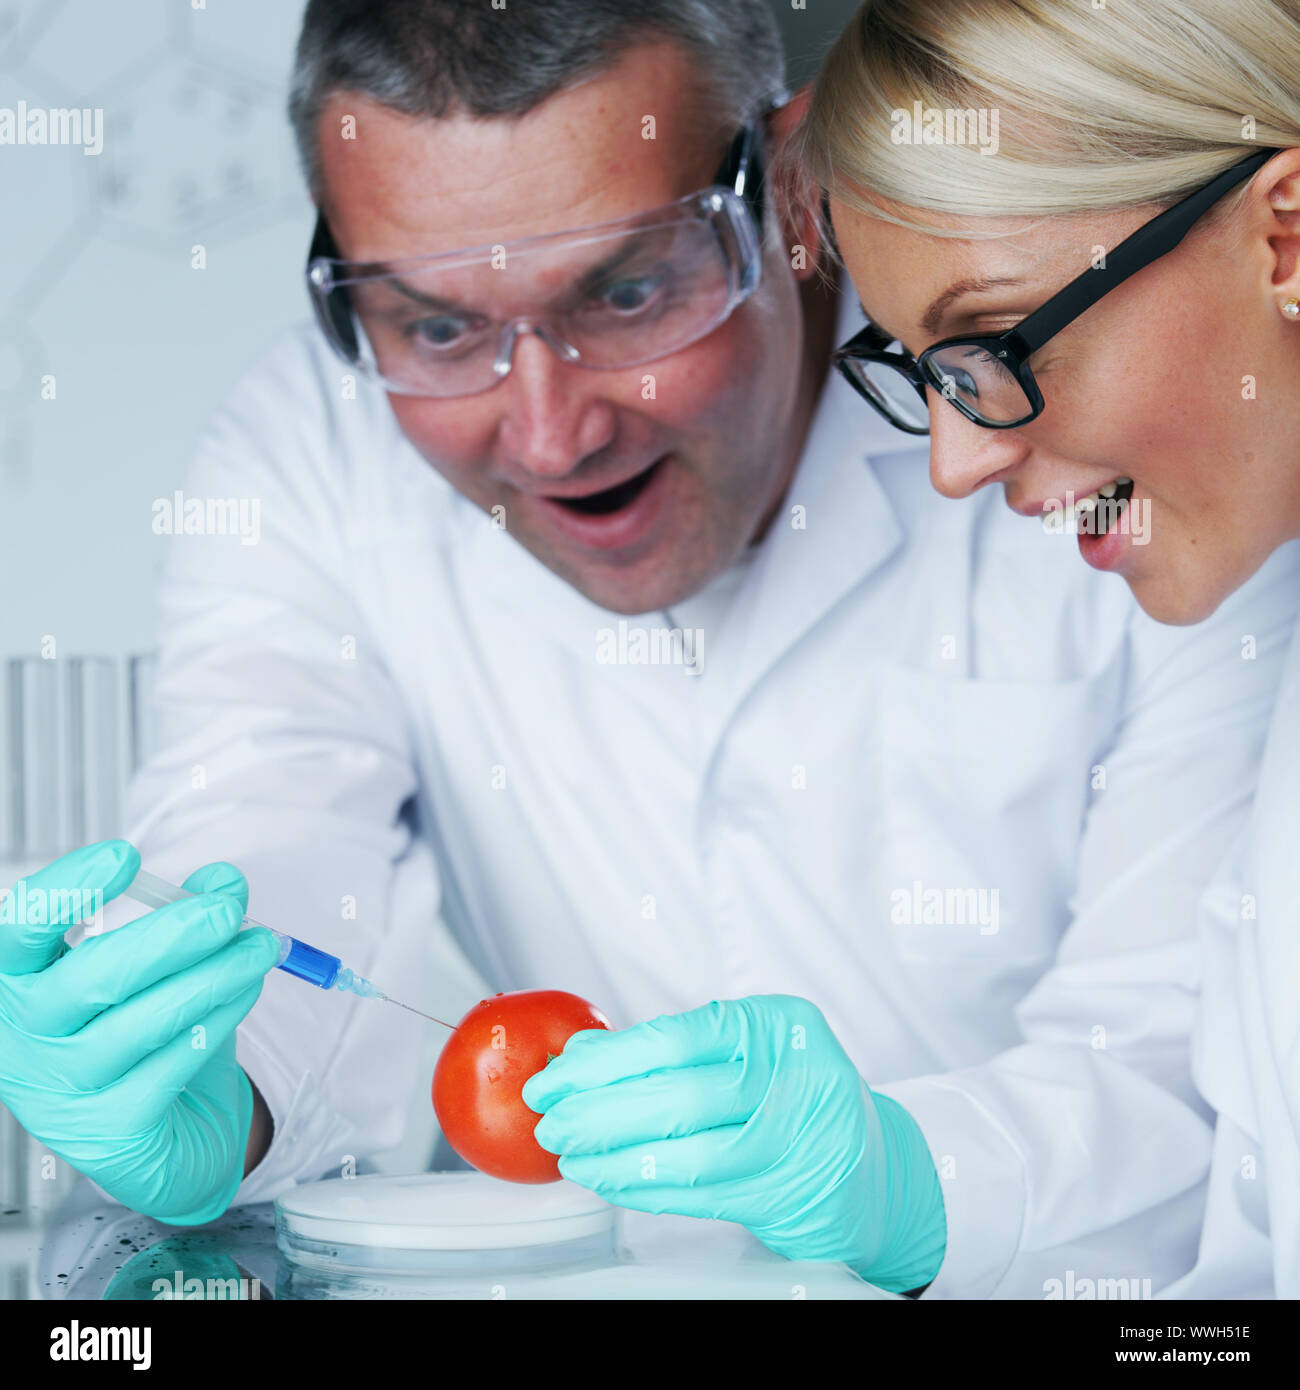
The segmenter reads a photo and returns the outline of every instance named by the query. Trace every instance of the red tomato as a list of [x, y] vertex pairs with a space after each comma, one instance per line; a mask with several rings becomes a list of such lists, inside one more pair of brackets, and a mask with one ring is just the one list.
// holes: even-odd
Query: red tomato
[[520, 1093], [525, 1082], [562, 1051], [569, 1038], [578, 1030], [611, 1027], [603, 1013], [576, 995], [556, 990], [524, 990], [498, 994], [479, 1003], [464, 1016], [441, 1051], [433, 1076], [432, 1101], [442, 1131], [454, 1150], [471, 1165], [492, 1176], [521, 1183], [544, 1183], [560, 1180], [557, 1156], [541, 1148], [532, 1134], [541, 1116], [525, 1104]]

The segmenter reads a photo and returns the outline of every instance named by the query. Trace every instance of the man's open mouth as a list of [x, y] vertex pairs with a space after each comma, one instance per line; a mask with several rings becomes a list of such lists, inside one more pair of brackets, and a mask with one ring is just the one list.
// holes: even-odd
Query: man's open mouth
[[581, 497], [565, 498], [553, 497], [547, 500], [561, 503], [569, 509], [591, 515], [603, 515], [615, 512], [627, 506], [642, 492], [663, 462], [662, 458], [657, 460], [644, 471], [613, 487]]

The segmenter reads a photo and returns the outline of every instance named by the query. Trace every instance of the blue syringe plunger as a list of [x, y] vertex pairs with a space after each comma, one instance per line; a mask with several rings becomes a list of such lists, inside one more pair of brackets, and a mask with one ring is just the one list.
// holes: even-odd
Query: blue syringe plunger
[[341, 968], [340, 958], [310, 946], [295, 938], [289, 937], [289, 951], [283, 955], [278, 968], [323, 989], [333, 988]]
[[[271, 932], [280, 943], [280, 955], [276, 968], [323, 989], [337, 988], [368, 998], [387, 998], [367, 981], [342, 965], [340, 958], [311, 946], [289, 935], [275, 930], [245, 914], [240, 930], [259, 926]], [[141, 868], [130, 886], [124, 890], [126, 895], [148, 906], [156, 908], [194, 895], [187, 891]]]
[[[259, 927], [272, 933], [280, 943], [280, 955], [276, 968], [323, 989], [338, 989], [361, 997], [383, 1000], [454, 1031], [452, 1025], [392, 998], [342, 964], [340, 958], [320, 950], [245, 915], [240, 929]], [[131, 885], [123, 890], [126, 895], [150, 907], [157, 908], [194, 895], [188, 891], [140, 868]]]

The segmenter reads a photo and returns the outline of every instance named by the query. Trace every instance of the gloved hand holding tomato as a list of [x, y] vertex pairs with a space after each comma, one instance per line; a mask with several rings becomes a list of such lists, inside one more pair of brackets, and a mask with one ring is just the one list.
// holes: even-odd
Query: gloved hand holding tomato
[[476, 1168], [495, 1177], [522, 1183], [546, 1183], [560, 1180], [559, 1160], [536, 1142], [533, 1132], [540, 1116], [521, 1099], [522, 1084], [562, 1052], [567, 1042], [582, 1030], [607, 1030], [610, 1022], [599, 1010], [572, 993], [552, 990], [527, 990], [498, 994], [479, 1003], [463, 1017], [440, 1053], [433, 1080], [433, 1104], [443, 1133], [455, 1151]]
[[584, 1031], [523, 1087], [522, 1099], [545, 1117], [535, 1127], [535, 1141], [559, 1156], [559, 1173], [612, 1203], [636, 1210], [732, 1221], [787, 1258], [840, 1261], [885, 1289], [910, 1293], [933, 1281], [946, 1251], [946, 1223], [940, 1183], [925, 1137], [905, 1107], [869, 1088], [816, 1006], [794, 996], [766, 995], [722, 1001], [613, 1032]]

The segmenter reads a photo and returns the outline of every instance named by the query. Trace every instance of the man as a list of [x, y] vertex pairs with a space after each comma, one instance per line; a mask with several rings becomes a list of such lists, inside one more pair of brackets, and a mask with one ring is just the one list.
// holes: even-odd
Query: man
[[[504, 10], [453, 0], [311, 0], [304, 21], [292, 108], [319, 213], [310, 277], [323, 334], [292, 333], [240, 384], [203, 443], [186, 493], [260, 500], [260, 544], [191, 537], [173, 547], [163, 597], [160, 752], [136, 784], [136, 842], [163, 875], [219, 855], [244, 871], [255, 916], [301, 935], [400, 997], [444, 929], [491, 988], [564, 987], [597, 1003], [621, 1031], [576, 1041], [524, 1091], [567, 1175], [628, 1208], [724, 1218], [792, 1257], [842, 1259], [882, 1286], [934, 1296], [1040, 1295], [1085, 1276], [1172, 1281], [1194, 1258], [1211, 1130], [1187, 1074], [1187, 1036], [1197, 980], [1193, 903], [1243, 818], [1289, 623], [1294, 561], [1282, 556], [1211, 621], [1188, 630], [1155, 629], [1121, 587], [1082, 568], [1058, 535], [1031, 533], [994, 496], [953, 508], [929, 492], [923, 447], [879, 421], [826, 369], [830, 349], [858, 326], [858, 307], [818, 274], [824, 248], [753, 157], [771, 159], [799, 106], [760, 114], [781, 83], [780, 47], [759, 0], [515, 0]], [[271, 975], [259, 1009], [234, 995], [252, 1107], [223, 1131], [248, 1140], [243, 1182], [215, 1162], [210, 1198], [166, 1206], [171, 1220], [196, 1220], [393, 1144], [420, 1068], [418, 1019]]]

